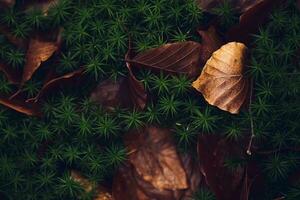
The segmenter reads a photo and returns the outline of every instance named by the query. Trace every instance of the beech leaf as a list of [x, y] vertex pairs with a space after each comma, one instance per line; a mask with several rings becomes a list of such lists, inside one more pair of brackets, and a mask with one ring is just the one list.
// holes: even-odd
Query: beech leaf
[[271, 12], [273, 7], [280, 5], [281, 0], [262, 0], [264, 1], [259, 1], [253, 6], [240, 16], [239, 23], [231, 28], [229, 30], [226, 34], [227, 41], [233, 41], [245, 43], [245, 44], [250, 45], [251, 43], [252, 34], [254, 34], [258, 31], [260, 26], [264, 24], [267, 20]]
[[194, 77], [198, 75], [200, 70], [200, 65], [199, 67], [200, 60], [201, 44], [191, 41], [183, 42], [171, 43], [163, 45], [157, 48], [154, 48], [138, 54], [131, 59], [127, 59], [125, 60], [133, 66], [131, 67], [146, 68], [159, 71], [161, 70], [168, 73], [177, 74], [185, 74], [190, 77]]
[[[232, 9], [233, 9], [238, 12], [243, 13], [255, 6], [257, 4], [265, 0], [226, 0], [228, 2]], [[225, 2], [225, 0], [196, 0], [200, 8], [205, 11], [207, 12], [211, 12], [221, 4]]]
[[32, 116], [39, 116], [39, 118], [42, 114], [40, 110], [39, 109], [39, 104], [27, 103], [19, 99], [13, 99], [13, 100], [2, 97], [0, 97], [0, 104], [1, 104], [6, 107], [14, 110], [20, 113], [27, 114], [25, 115]]
[[197, 80], [193, 82], [192, 86], [198, 91], [202, 93], [206, 101], [210, 104], [216, 106], [221, 109], [229, 112], [233, 114], [237, 114], [244, 103], [246, 99], [248, 92], [249, 81], [244, 75], [245, 68], [245, 64], [247, 52], [247, 48], [244, 44], [235, 42], [231, 42], [224, 45], [218, 50], [214, 52], [210, 59], [206, 63], [200, 75]]
[[94, 198], [92, 199], [97, 200], [112, 200], [112, 196], [108, 189], [102, 186], [95, 184], [94, 184], [86, 178], [79, 172], [75, 170], [71, 170], [71, 174], [70, 175], [72, 180], [73, 180], [79, 184], [87, 193], [94, 191], [95, 191]]
[[205, 64], [207, 60], [211, 57], [212, 53], [221, 47], [223, 43], [218, 35], [216, 30], [214, 26], [210, 26], [207, 30], [200, 30], [199, 28], [198, 32], [202, 39], [201, 46], [202, 44], [201, 57], [201, 64]]
[[9, 7], [13, 7], [15, 4], [16, 3], [15, 0], [0, 0], [0, 6]]
[[62, 85], [64, 85], [71, 82], [72, 83], [83, 75], [84, 70], [85, 69], [81, 68], [77, 70], [58, 77], [50, 78], [43, 86], [39, 92], [34, 98], [28, 99], [27, 98], [26, 102], [38, 102], [46, 92], [48, 92], [52, 89], [54, 89]]
[[[244, 179], [246, 173], [246, 169], [242, 166], [238, 166], [233, 169], [224, 166], [225, 160], [234, 156], [240, 156], [241, 148], [240, 150], [239, 145], [229, 141], [216, 135], [200, 135], [198, 142], [198, 153], [200, 160], [200, 169], [205, 179], [206, 183], [209, 187], [216, 195], [216, 199], [221, 200], [246, 200], [240, 197], [246, 196], [241, 189], [245, 186], [244, 181], [248, 182], [249, 181]], [[248, 188], [244, 191], [246, 192], [250, 188], [246, 187]]]
[[31, 38], [29, 44], [28, 49], [26, 55], [26, 62], [24, 67], [23, 74], [21, 82], [21, 86], [23, 86], [26, 81], [30, 80], [32, 76], [42, 63], [49, 59], [59, 48], [60, 46], [60, 30], [59, 33], [55, 36], [57, 36], [55, 41], [49, 41], [43, 38], [39, 35], [36, 37]]
[[29, 12], [33, 10], [41, 10], [44, 16], [48, 16], [49, 12], [49, 9], [56, 5], [59, 1], [60, 0], [51, 0], [35, 1], [30, 1], [26, 0], [28, 1], [24, 2], [25, 12]]
[[169, 129], [161, 128], [154, 126], [148, 126], [141, 129], [132, 131], [125, 136], [125, 144], [129, 152], [129, 159], [118, 171], [114, 178], [113, 187], [113, 198], [116, 200], [148, 200], [157, 199], [172, 200], [189, 199], [196, 190], [198, 190], [202, 176], [198, 167], [198, 163], [188, 155], [179, 155], [176, 150], [176, 145], [173, 143], [171, 131]]

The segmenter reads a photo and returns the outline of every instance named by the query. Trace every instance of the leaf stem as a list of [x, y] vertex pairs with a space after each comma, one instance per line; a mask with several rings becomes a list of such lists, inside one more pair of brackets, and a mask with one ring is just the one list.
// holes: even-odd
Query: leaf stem
[[253, 120], [251, 108], [252, 101], [253, 91], [253, 79], [251, 79], [250, 84], [250, 92], [249, 107], [248, 109], [250, 117], [250, 122], [251, 134], [250, 141], [249, 141], [246, 153], [249, 155], [252, 155], [251, 149], [254, 137], [255, 137], [254, 129], [254, 125]]

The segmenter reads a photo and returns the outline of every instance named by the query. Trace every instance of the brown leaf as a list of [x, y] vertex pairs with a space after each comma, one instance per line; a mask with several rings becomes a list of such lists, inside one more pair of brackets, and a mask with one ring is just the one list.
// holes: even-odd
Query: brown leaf
[[2, 104], [4, 106], [14, 110], [20, 113], [22, 113], [31, 116], [39, 116], [39, 118], [42, 114], [40, 110], [39, 109], [39, 104], [27, 103], [20, 99], [16, 99], [12, 100], [2, 97], [0, 97], [0, 104]]
[[52, 78], [49, 78], [49, 79], [43, 86], [39, 92], [36, 97], [26, 100], [26, 102], [37, 102], [41, 99], [43, 95], [51, 90], [55, 89], [60, 86], [62, 85], [66, 85], [68, 83], [73, 83], [74, 81], [82, 76], [84, 71], [84, 68], [81, 68], [77, 70], [66, 74], [65, 75]]
[[210, 26], [207, 30], [200, 30], [199, 28], [198, 32], [202, 39], [202, 44], [201, 42], [202, 47], [201, 56], [201, 63], [204, 65], [209, 58], [211, 57], [212, 53], [221, 47], [223, 43], [218, 35], [216, 30], [214, 26]]
[[245, 64], [247, 52], [247, 48], [244, 44], [235, 42], [231, 42], [224, 45], [218, 50], [214, 52], [211, 58], [207, 62], [203, 69], [201, 74], [196, 81], [193, 82], [192, 86], [197, 90], [202, 93], [207, 102], [212, 105], [216, 106], [221, 109], [229, 112], [233, 114], [237, 114], [244, 103], [248, 94], [248, 89], [249, 83], [248, 79], [244, 77]]
[[251, 40], [252, 34], [254, 34], [258, 31], [260, 26], [264, 24], [267, 20], [273, 7], [277, 6], [275, 5], [280, 5], [281, 0], [262, 0], [264, 1], [260, 1], [240, 16], [239, 24], [235, 26], [232, 27], [226, 34], [227, 41], [232, 41], [241, 42], [247, 44], [248, 46], [251, 44]]
[[[224, 161], [229, 158], [233, 156], [240, 156], [241, 149], [240, 149], [238, 144], [227, 141], [225, 138], [218, 137], [217, 135], [200, 135], [198, 142], [198, 153], [200, 160], [200, 169], [205, 179], [206, 183], [209, 187], [216, 195], [216, 199], [221, 200], [245, 200], [245, 198], [240, 198], [245, 196], [242, 189], [245, 185], [244, 181], [248, 182], [244, 178], [246, 173], [246, 169], [242, 166], [238, 166], [234, 169], [229, 169], [224, 166]], [[248, 188], [244, 191], [248, 191]]]
[[20, 74], [17, 72], [13, 70], [8, 66], [6, 64], [0, 63], [0, 71], [2, 71], [5, 75], [9, 83], [14, 84], [19, 84], [20, 80]]
[[198, 75], [201, 68], [199, 65], [200, 61], [201, 46], [198, 42], [188, 41], [187, 42], [169, 43], [157, 48], [151, 49], [144, 52], [138, 54], [131, 59], [125, 60], [133, 66], [131, 67], [146, 68], [156, 70], [162, 70], [162, 71], [174, 74], [185, 74], [190, 77], [194, 77]]
[[49, 12], [49, 9], [55, 6], [59, 1], [60, 0], [50, 0], [34, 1], [27, 0], [24, 2], [25, 12], [29, 12], [33, 10], [41, 10], [44, 16], [48, 16]]
[[[227, 1], [231, 7], [233, 9], [238, 12], [243, 13], [245, 12], [264, 0], [227, 0]], [[225, 0], [197, 0], [197, 3], [201, 9], [207, 12], [211, 12], [221, 4], [224, 3]]]
[[95, 190], [95, 195], [93, 199], [96, 200], [112, 200], [112, 196], [108, 189], [102, 186], [94, 184], [83, 176], [80, 172], [73, 170], [71, 170], [71, 177], [75, 182], [79, 183], [82, 187], [87, 193], [92, 191]]
[[125, 138], [125, 144], [129, 152], [129, 161], [124, 166], [120, 167], [114, 178], [113, 187], [113, 194], [114, 200], [151, 200], [156, 199], [171, 200], [188, 199], [198, 188], [201, 181], [201, 174], [197, 163], [188, 155], [179, 155], [176, 151], [176, 147], [172, 140], [171, 130], [153, 126], [149, 126], [142, 129], [131, 131]]
[[37, 36], [30, 39], [29, 45], [28, 48], [26, 55], [26, 62], [24, 67], [23, 74], [21, 82], [21, 87], [26, 81], [30, 80], [35, 71], [39, 68], [42, 63], [43, 62], [47, 60], [59, 49], [60, 45], [60, 31], [56, 34], [56, 39], [55, 41], [51, 41], [47, 40], [40, 35]]

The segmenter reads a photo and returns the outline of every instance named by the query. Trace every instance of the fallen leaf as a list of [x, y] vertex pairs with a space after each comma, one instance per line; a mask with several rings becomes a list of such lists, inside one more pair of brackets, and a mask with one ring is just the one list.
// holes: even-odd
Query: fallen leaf
[[229, 112], [233, 114], [237, 114], [244, 103], [248, 94], [248, 89], [249, 83], [248, 79], [244, 76], [245, 64], [247, 52], [247, 48], [244, 44], [235, 42], [231, 42], [224, 45], [218, 50], [214, 52], [210, 59], [208, 60], [201, 73], [197, 80], [193, 82], [192, 86], [197, 90], [202, 93], [206, 101], [210, 104], [216, 106], [221, 109]]
[[17, 72], [11, 69], [10, 67], [3, 63], [0, 63], [0, 71], [2, 71], [5, 75], [9, 83], [14, 84], [19, 84], [20, 82], [20, 74]]
[[251, 43], [252, 34], [254, 34], [258, 31], [260, 26], [264, 24], [267, 20], [272, 10], [276, 5], [278, 6], [282, 0], [264, 0], [262, 1], [258, 1], [254, 6], [249, 9], [243, 14], [240, 16], [239, 23], [231, 28], [229, 30], [226, 34], [227, 41], [232, 41], [241, 42], [246, 44], [249, 46]]
[[198, 167], [198, 162], [193, 159], [190, 155], [181, 155], [177, 153], [175, 144], [173, 143], [171, 130], [152, 126], [148, 126], [141, 129], [132, 131], [125, 136], [125, 144], [129, 152], [129, 158], [127, 163], [120, 167], [114, 178], [113, 185], [113, 196], [114, 200], [148, 200], [159, 199], [170, 200], [189, 199], [194, 192], [198, 190], [202, 177], [202, 176]]
[[46, 92], [48, 92], [52, 89], [54, 89], [58, 87], [59, 86], [64, 85], [71, 82], [72, 83], [83, 75], [84, 69], [85, 68], [81, 68], [77, 70], [58, 77], [50, 78], [49, 79], [43, 86], [39, 92], [36, 97], [29, 99], [26, 100], [26, 102], [38, 102]]
[[71, 170], [71, 175], [70, 175], [73, 180], [81, 185], [84, 190], [88, 193], [94, 190], [95, 190], [95, 194], [93, 198], [93, 200], [112, 200], [112, 196], [108, 189], [102, 186], [93, 184], [93, 183], [86, 178], [79, 172], [75, 170]]
[[201, 44], [191, 41], [186, 42], [170, 43], [157, 48], [154, 48], [138, 54], [135, 57], [125, 60], [129, 63], [134, 67], [141, 68], [146, 68], [159, 71], [162, 70], [162, 71], [174, 74], [185, 74], [190, 77], [194, 77], [198, 75], [201, 68], [199, 65], [200, 61]]
[[207, 30], [200, 30], [199, 28], [198, 32], [202, 39], [201, 46], [202, 44], [201, 57], [201, 64], [205, 64], [207, 60], [211, 57], [212, 53], [221, 47], [223, 43], [218, 35], [216, 30], [214, 26], [210, 26]]
[[[243, 13], [245, 12], [264, 0], [227, 0], [227, 1], [231, 7], [231, 8], [237, 12]], [[219, 6], [221, 4], [225, 2], [225, 0], [197, 0], [197, 3], [199, 7], [203, 10], [207, 12], [213, 13], [213, 10]]]
[[300, 11], [300, 0], [297, 0], [296, 5], [299, 11]]
[[60, 0], [51, 0], [35, 1], [28, 1], [28, 0], [24, 2], [25, 12], [29, 12], [33, 10], [41, 10], [44, 16], [48, 16], [49, 12], [49, 9], [55, 6], [59, 1]]
[[56, 37], [55, 41], [51, 41], [47, 40], [40, 35], [38, 35], [35, 37], [31, 38], [29, 44], [28, 49], [26, 55], [26, 62], [24, 67], [23, 74], [21, 82], [21, 86], [23, 86], [26, 81], [30, 80], [35, 71], [39, 68], [42, 63], [43, 62], [49, 59], [60, 47], [60, 41], [61, 43], [60, 37], [61, 31], [60, 31], [54, 35], [56, 35]]
[[10, 100], [6, 98], [2, 97], [0, 97], [0, 104], [1, 104], [6, 107], [14, 110], [20, 113], [27, 114], [25, 115], [32, 116], [39, 116], [39, 118], [42, 114], [40, 110], [39, 109], [39, 105], [37, 104], [27, 103], [19, 99]]
[[[244, 180], [247, 184], [249, 180], [245, 180], [246, 170], [245, 166], [238, 166], [234, 169], [230, 169], [224, 166], [224, 161], [230, 157], [235, 156], [240, 156], [240, 152], [244, 152], [239, 148], [239, 145], [231, 142], [223, 138], [216, 135], [200, 135], [198, 142], [198, 153], [200, 160], [200, 169], [205, 179], [206, 183], [216, 196], [216, 199], [221, 200], [244, 200], [246, 199], [241, 197], [245, 196], [242, 189], [245, 185]], [[248, 187], [247, 187], [245, 191], [248, 191]]]
[[16, 3], [15, 0], [0, 0], [0, 6], [7, 7], [13, 7], [15, 4]]

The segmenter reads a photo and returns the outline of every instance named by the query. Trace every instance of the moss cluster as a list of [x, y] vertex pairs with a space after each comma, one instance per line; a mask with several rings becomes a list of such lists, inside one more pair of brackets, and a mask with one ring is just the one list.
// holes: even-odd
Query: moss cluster
[[[32, 31], [38, 30], [46, 32], [60, 26], [64, 27], [62, 50], [57, 63], [48, 63], [25, 85], [24, 90], [28, 98], [35, 96], [42, 85], [44, 68], [56, 67], [56, 71], [61, 74], [72, 71], [84, 65], [91, 81], [87, 83], [82, 83], [82, 87], [76, 91], [64, 90], [48, 96], [43, 105], [44, 117], [40, 119], [27, 117], [1, 106], [0, 110], [0, 193], [4, 199], [78, 199], [92, 199], [92, 194], [86, 194], [81, 187], [69, 177], [69, 169], [78, 169], [92, 181], [110, 183], [114, 171], [126, 158], [127, 153], [122, 143], [122, 136], [127, 130], [147, 124], [154, 123], [173, 128], [179, 149], [194, 154], [197, 134], [224, 134], [228, 139], [236, 140], [249, 137], [250, 119], [254, 120], [255, 145], [276, 151], [266, 155], [254, 154], [251, 159], [255, 159], [263, 169], [267, 182], [264, 194], [254, 194], [253, 199], [272, 199], [283, 193], [287, 195], [287, 199], [300, 199], [300, 188], [288, 182], [288, 177], [299, 169], [299, 153], [295, 151], [285, 151], [284, 149], [298, 146], [300, 141], [299, 129], [300, 97], [299, 60], [296, 53], [300, 46], [300, 14], [292, 4], [273, 11], [268, 24], [261, 28], [259, 33], [253, 36], [254, 41], [249, 72], [254, 81], [254, 98], [251, 106], [252, 114], [246, 110], [238, 115], [231, 115], [207, 104], [202, 97], [191, 89], [190, 80], [183, 76], [175, 77], [162, 74], [154, 74], [146, 70], [140, 71], [137, 76], [153, 96], [143, 113], [135, 110], [117, 109], [111, 113], [107, 113], [100, 107], [93, 104], [88, 98], [90, 90], [96, 83], [109, 78], [115, 79], [127, 73], [124, 63], [124, 56], [127, 50], [129, 34], [138, 52], [169, 42], [191, 40], [200, 40], [195, 31], [197, 27], [208, 22], [209, 16], [198, 8], [194, 0], [128, 0], [62, 0], [50, 9], [46, 17], [38, 8], [27, 12], [22, 11], [23, 1], [19, 0], [14, 8], [0, 11], [0, 23], [8, 27], [15, 36], [27, 39]], [[24, 50], [13, 45], [0, 35], [0, 59], [16, 69], [21, 70], [24, 65]], [[224, 27], [235, 22], [236, 18], [229, 6], [225, 4], [216, 10], [216, 14], [220, 16]], [[11, 94], [16, 88], [7, 82], [5, 76], [0, 74], [0, 94]], [[194, 196], [198, 200], [214, 199], [207, 189], [200, 189]], [[229, 167], [234, 167], [236, 163], [228, 161]]]

